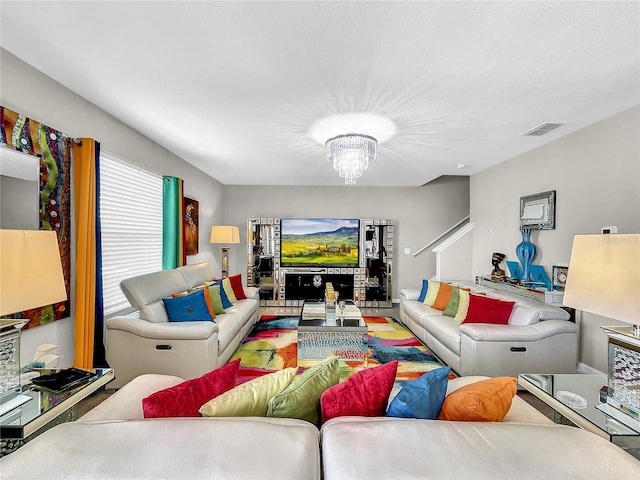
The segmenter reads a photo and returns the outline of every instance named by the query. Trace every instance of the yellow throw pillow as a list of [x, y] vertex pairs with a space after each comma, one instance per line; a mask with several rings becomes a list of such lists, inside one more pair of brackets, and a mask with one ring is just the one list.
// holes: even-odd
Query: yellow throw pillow
[[468, 311], [470, 300], [470, 291], [460, 288], [459, 291], [459, 300], [458, 309], [454, 319], [462, 323], [466, 318]]
[[297, 371], [296, 367], [291, 367], [257, 378], [237, 386], [204, 404], [198, 411], [205, 417], [225, 417], [266, 416], [270, 399], [285, 390], [294, 379]]
[[480, 421], [501, 422], [508, 412], [512, 404], [512, 400], [516, 393], [516, 379], [512, 377], [496, 377], [469, 384], [454, 391], [445, 397], [438, 419], [442, 420], [463, 421]]
[[235, 295], [230, 279], [227, 277], [222, 280], [222, 284], [225, 292], [229, 301], [233, 304], [237, 303], [237, 298]]
[[432, 307], [438, 295], [440, 288], [440, 284], [439, 282], [428, 280], [428, 287], [427, 294], [423, 303], [428, 306]]

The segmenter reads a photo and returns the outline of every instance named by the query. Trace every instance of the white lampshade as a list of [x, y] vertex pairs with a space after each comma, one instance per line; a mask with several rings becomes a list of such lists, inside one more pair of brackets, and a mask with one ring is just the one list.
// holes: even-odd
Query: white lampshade
[[567, 306], [633, 324], [640, 324], [640, 234], [603, 234], [601, 235], [576, 235], [574, 239], [563, 302]]
[[210, 242], [217, 244], [235, 244], [240, 243], [239, 227], [235, 226], [213, 226], [211, 232]]
[[39, 230], [0, 230], [0, 315], [6, 315], [63, 301], [67, 298], [56, 232]]

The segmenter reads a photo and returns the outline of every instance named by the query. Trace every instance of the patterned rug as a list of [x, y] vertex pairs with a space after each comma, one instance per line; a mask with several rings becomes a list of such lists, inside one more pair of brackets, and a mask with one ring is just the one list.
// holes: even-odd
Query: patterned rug
[[[297, 366], [297, 328], [298, 317], [268, 316], [264, 315], [256, 324], [250, 333], [234, 354], [231, 359], [241, 358], [241, 366], [238, 373], [238, 384], [284, 368]], [[364, 316], [369, 330], [369, 348], [367, 369], [397, 359], [399, 363], [394, 390], [399, 390], [404, 383], [416, 379], [425, 372], [444, 366], [412, 333], [391, 317], [377, 316]], [[366, 367], [347, 361], [341, 361], [341, 380]], [[452, 373], [451, 378], [456, 377]]]

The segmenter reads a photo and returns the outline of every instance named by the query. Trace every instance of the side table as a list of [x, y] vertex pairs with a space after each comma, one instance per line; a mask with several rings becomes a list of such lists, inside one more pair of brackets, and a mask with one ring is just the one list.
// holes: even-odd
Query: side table
[[[111, 368], [86, 369], [97, 374], [96, 376], [80, 386], [63, 392], [57, 393], [41, 390], [29, 385], [23, 388], [23, 395], [30, 396], [31, 400], [16, 408], [7, 412], [0, 417], [0, 457], [9, 454], [37, 435], [58, 424], [76, 420], [76, 405], [82, 400], [95, 392], [114, 378], [114, 372]], [[49, 370], [42, 373], [51, 373], [56, 370]]]
[[608, 384], [608, 376], [601, 374], [519, 374], [518, 379], [519, 385], [542, 401], [554, 410], [554, 422], [572, 425], [582, 428], [602, 437], [618, 446], [636, 458], [640, 460], [640, 432], [635, 430], [596, 408], [600, 403], [600, 389]]

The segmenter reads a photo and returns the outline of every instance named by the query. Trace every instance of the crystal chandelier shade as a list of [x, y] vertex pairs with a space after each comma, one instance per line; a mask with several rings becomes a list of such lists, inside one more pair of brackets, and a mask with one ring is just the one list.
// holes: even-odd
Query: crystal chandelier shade
[[356, 181], [376, 158], [377, 140], [370, 136], [359, 134], [348, 134], [336, 136], [328, 140], [325, 145], [327, 160], [338, 172], [340, 177], [345, 178], [345, 184], [355, 184]]

